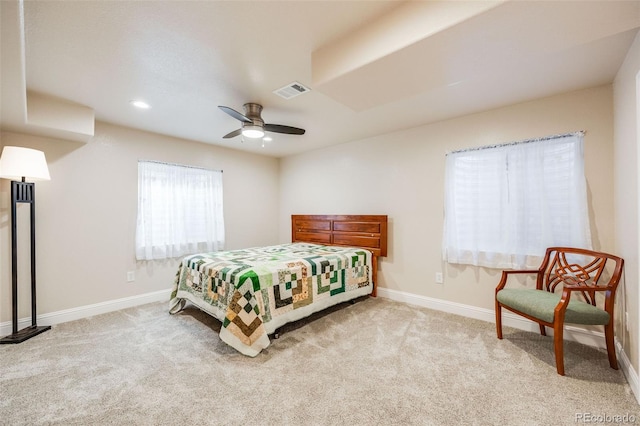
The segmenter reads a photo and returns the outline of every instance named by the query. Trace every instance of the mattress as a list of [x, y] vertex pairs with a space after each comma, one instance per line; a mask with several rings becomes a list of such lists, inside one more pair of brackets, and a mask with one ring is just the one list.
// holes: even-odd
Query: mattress
[[255, 356], [270, 344], [269, 335], [284, 324], [300, 319], [333, 305], [369, 294], [372, 290], [372, 252], [361, 248], [330, 246], [306, 243], [292, 243], [281, 245], [192, 255], [183, 259], [177, 271], [170, 303], [170, 313], [177, 313], [188, 300], [223, 323], [220, 332], [220, 339], [247, 356]]

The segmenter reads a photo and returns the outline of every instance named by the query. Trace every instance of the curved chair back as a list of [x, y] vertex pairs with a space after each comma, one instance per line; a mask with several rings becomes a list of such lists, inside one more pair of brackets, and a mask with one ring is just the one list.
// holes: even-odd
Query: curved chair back
[[[546, 250], [545, 256], [540, 267], [540, 272], [536, 288], [554, 293], [557, 289], [561, 291], [564, 284], [594, 287], [605, 287], [609, 290], [605, 292], [606, 299], [613, 298], [616, 289], [621, 278], [624, 260], [620, 257], [606, 253], [579, 248], [559, 247], [551, 247]], [[596, 306], [596, 291], [579, 291], [586, 303]]]
[[[549, 247], [540, 266], [541, 273], [538, 277], [538, 290], [545, 290], [555, 293], [557, 287], [561, 290], [563, 284], [597, 287], [606, 287], [614, 294], [620, 280], [624, 263], [623, 259], [614, 255], [586, 249], [567, 247]], [[596, 306], [595, 291], [581, 291], [585, 302]]]

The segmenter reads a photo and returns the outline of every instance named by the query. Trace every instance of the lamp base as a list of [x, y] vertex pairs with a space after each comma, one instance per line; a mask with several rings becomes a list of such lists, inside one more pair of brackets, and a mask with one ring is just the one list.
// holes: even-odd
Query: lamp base
[[51, 326], [29, 326], [15, 333], [0, 339], [0, 344], [17, 344], [25, 341], [33, 337], [46, 331], [51, 329]]

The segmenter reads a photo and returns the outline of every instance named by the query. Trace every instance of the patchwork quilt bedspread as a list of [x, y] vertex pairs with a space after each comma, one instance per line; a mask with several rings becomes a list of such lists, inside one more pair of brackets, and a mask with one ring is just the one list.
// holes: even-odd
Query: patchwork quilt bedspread
[[371, 293], [372, 289], [372, 254], [368, 250], [357, 248], [328, 246], [306, 243], [292, 243], [283, 245], [192, 255], [184, 258], [177, 272], [170, 302], [170, 312], [174, 313], [180, 310], [188, 300], [221, 321], [220, 338], [243, 354], [254, 357], [271, 342], [267, 336], [286, 323], [300, 319], [333, 305]]

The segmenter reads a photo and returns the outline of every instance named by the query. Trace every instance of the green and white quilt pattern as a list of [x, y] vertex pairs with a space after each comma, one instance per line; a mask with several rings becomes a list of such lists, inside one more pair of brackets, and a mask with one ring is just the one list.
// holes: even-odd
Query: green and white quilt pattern
[[307, 316], [326, 307], [370, 293], [372, 289], [371, 271], [372, 253], [360, 248], [329, 246], [305, 243], [293, 243], [282, 245], [193, 255], [184, 258], [177, 272], [170, 304], [170, 312], [176, 312], [185, 298], [222, 321], [221, 339], [245, 355], [254, 356], [269, 345], [268, 335], [284, 324]]

